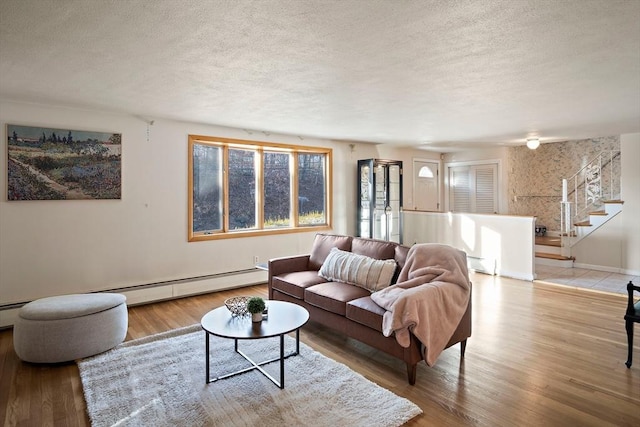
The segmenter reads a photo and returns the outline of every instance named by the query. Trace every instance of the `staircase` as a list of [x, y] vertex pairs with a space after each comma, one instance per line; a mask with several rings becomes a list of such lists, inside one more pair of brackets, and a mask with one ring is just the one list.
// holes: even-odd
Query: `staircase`
[[567, 247], [570, 248], [610, 220], [622, 211], [624, 201], [620, 200], [607, 200], [602, 202], [603, 209], [590, 212], [589, 211], [587, 219], [574, 223], [573, 231], [563, 236], [563, 247]]
[[[561, 229], [557, 236], [541, 237], [536, 237], [535, 255], [537, 264], [564, 267], [573, 267], [574, 258], [571, 254], [571, 248], [583, 239], [605, 224], [622, 211], [623, 201], [614, 198], [614, 194], [619, 194], [620, 151], [607, 151], [601, 153], [571, 177], [563, 181], [563, 192], [560, 213], [560, 219]], [[572, 184], [572, 191], [568, 194], [568, 183]]]
[[566, 268], [572, 268], [575, 258], [570, 256], [568, 257], [562, 254], [562, 236], [545, 236], [539, 237], [538, 235], [535, 239], [535, 260], [536, 264], [554, 266]]

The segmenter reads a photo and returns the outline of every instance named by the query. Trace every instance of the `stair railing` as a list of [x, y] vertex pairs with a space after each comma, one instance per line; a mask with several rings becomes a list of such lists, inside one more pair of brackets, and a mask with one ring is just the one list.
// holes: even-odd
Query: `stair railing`
[[[569, 178], [563, 180], [563, 188], [560, 217], [562, 235], [569, 236], [575, 234], [575, 224], [587, 215], [589, 211], [599, 208], [605, 199], [614, 200], [615, 191], [619, 191], [619, 169], [615, 170], [620, 160], [620, 151], [612, 150], [607, 150], [598, 154], [577, 172]], [[571, 192], [567, 193], [569, 184], [573, 187]], [[570, 194], [573, 200], [569, 202]], [[608, 173], [604, 170], [608, 167]]]

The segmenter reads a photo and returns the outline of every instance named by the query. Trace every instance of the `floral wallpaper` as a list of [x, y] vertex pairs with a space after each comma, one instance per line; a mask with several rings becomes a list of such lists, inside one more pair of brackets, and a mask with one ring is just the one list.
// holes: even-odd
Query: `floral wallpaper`
[[[509, 214], [518, 215], [537, 216], [536, 225], [545, 225], [548, 231], [560, 231], [560, 203], [562, 199], [562, 180], [572, 176], [602, 152], [610, 150], [616, 152], [620, 151], [620, 136], [612, 136], [589, 139], [542, 144], [535, 150], [531, 150], [524, 146], [512, 147], [508, 148], [509, 181], [508, 186]], [[603, 186], [613, 185], [614, 199], [620, 196], [620, 155], [611, 164], [613, 179], [612, 184], [608, 169], [602, 174]], [[569, 201], [572, 201], [574, 184], [570, 181], [568, 185]]]

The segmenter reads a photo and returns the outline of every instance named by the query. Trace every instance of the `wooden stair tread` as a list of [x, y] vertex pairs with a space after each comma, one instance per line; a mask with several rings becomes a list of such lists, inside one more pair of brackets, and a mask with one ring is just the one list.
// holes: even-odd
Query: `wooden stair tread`
[[602, 202], [602, 203], [607, 204], [624, 204], [624, 201], [622, 200], [607, 200]]
[[535, 257], [542, 258], [567, 261], [570, 260], [575, 260], [575, 258], [573, 257], [567, 257], [562, 255], [540, 252], [535, 252]]
[[535, 244], [538, 245], [546, 246], [561, 247], [562, 245], [561, 237], [540, 236], [536, 236], [535, 239]]
[[592, 211], [594, 212], [590, 212], [589, 215], [600, 216], [606, 216], [609, 214], [604, 211]]
[[584, 226], [589, 227], [593, 225], [588, 221], [582, 221], [584, 222], [580, 222], [573, 224], [576, 226]]

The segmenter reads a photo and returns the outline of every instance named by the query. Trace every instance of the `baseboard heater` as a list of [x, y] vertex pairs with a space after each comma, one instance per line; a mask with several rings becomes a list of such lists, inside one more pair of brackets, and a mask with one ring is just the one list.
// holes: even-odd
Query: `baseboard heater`
[[[127, 305], [132, 306], [218, 291], [266, 283], [268, 279], [268, 273], [262, 269], [252, 268], [241, 270], [170, 280], [110, 289], [98, 291], [120, 293], [127, 297]], [[29, 301], [0, 305], [0, 328], [5, 328], [13, 325], [19, 309]]]
[[496, 260], [493, 258], [483, 258], [471, 256], [468, 255], [467, 258], [468, 268], [475, 271], [492, 275], [496, 275]]

